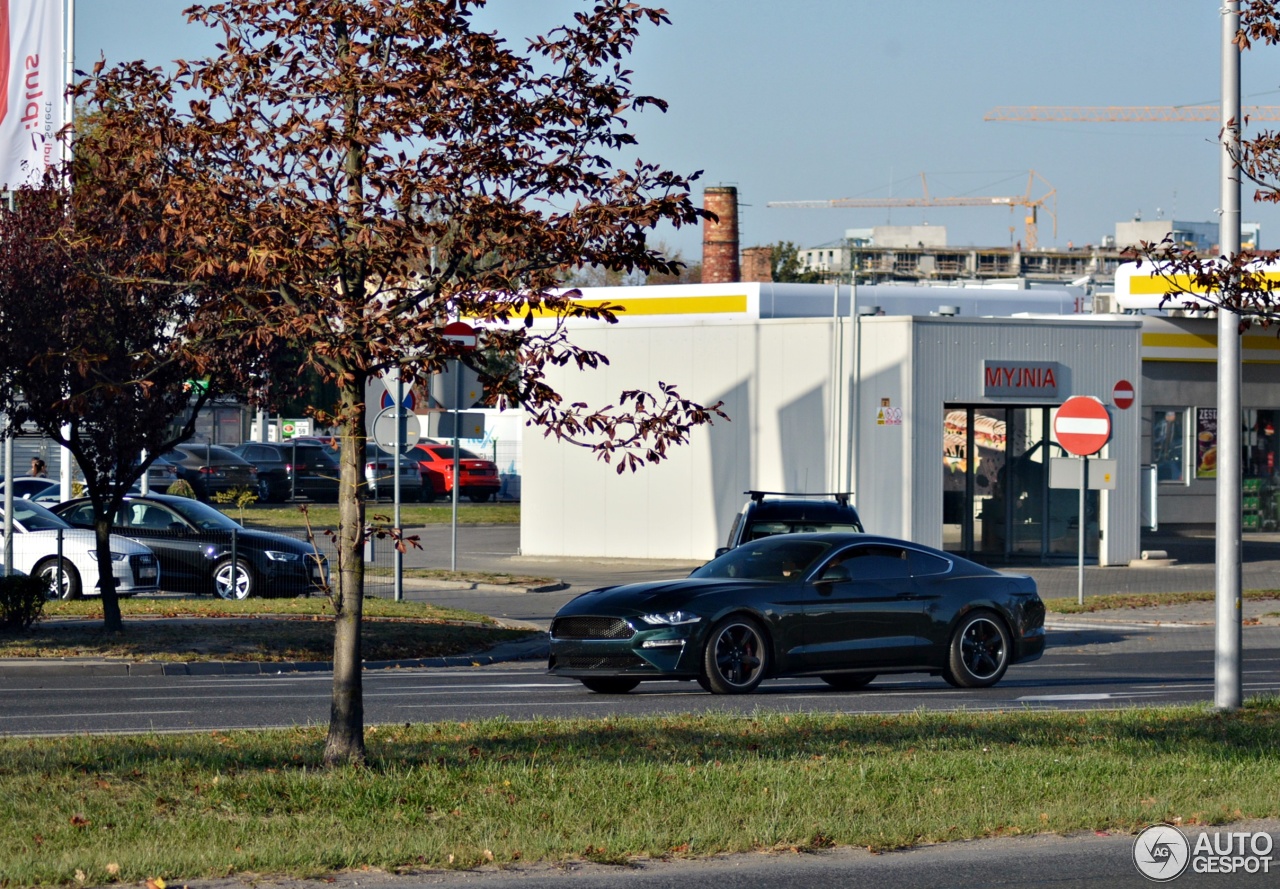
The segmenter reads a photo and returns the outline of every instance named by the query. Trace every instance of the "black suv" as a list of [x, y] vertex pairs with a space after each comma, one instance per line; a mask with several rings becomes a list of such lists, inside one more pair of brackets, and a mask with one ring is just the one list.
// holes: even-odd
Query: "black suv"
[[799, 494], [759, 491], [746, 491], [750, 498], [735, 518], [725, 546], [717, 549], [716, 556], [721, 555], [745, 542], [777, 534], [832, 531], [865, 533], [857, 509], [849, 503], [850, 494], [844, 493], [814, 494]]
[[256, 466], [259, 501], [265, 503], [279, 502], [304, 496], [314, 501], [336, 501], [339, 487], [339, 464], [333, 451], [322, 443], [310, 441], [302, 442], [288, 441], [281, 443], [246, 442], [233, 449], [234, 453]]

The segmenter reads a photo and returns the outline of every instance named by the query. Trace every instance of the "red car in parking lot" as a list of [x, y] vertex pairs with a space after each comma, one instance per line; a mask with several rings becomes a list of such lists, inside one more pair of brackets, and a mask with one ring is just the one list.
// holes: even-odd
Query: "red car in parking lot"
[[[448, 444], [431, 442], [419, 444], [409, 451], [410, 458], [418, 460], [422, 482], [421, 500], [429, 502], [437, 497], [452, 496], [453, 486], [454, 448]], [[459, 496], [465, 496], [475, 502], [486, 502], [502, 487], [496, 464], [460, 447], [458, 451], [459, 471]]]

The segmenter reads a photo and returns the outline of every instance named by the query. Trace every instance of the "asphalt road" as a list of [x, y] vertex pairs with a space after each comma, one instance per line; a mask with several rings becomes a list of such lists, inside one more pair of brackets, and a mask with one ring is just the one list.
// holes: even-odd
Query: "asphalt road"
[[[626, 695], [602, 695], [587, 691], [578, 682], [546, 675], [541, 661], [519, 661], [480, 667], [372, 670], [365, 673], [365, 707], [367, 724], [466, 720], [501, 716], [513, 719], [558, 716], [646, 715], [695, 712], [753, 713], [763, 710], [787, 712], [897, 713], [923, 709], [1084, 709], [1212, 701], [1213, 693], [1212, 627], [1154, 627], [1138, 625], [1051, 630], [1047, 654], [1038, 661], [1012, 667], [1003, 681], [992, 689], [958, 690], [927, 674], [887, 675], [858, 693], [833, 691], [816, 679], [769, 680], [752, 696], [712, 696], [690, 682], [651, 682]], [[10, 735], [166, 731], [278, 727], [325, 723], [328, 717], [332, 675], [323, 671], [249, 675], [98, 676], [85, 669], [40, 676], [6, 674], [0, 693], [0, 733]], [[1280, 626], [1248, 627], [1244, 673], [1245, 694], [1280, 693]]]

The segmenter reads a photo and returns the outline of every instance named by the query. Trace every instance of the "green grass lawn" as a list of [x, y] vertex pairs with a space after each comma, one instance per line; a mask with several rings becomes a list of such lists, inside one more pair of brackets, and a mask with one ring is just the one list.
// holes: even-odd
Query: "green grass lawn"
[[926, 842], [1085, 830], [1132, 832], [1157, 821], [1205, 824], [1279, 815], [1280, 758], [1274, 755], [1280, 703], [1268, 698], [1231, 715], [1197, 707], [1059, 713], [1033, 712], [878, 715], [720, 715], [383, 725], [368, 729], [370, 760], [365, 769], [322, 769], [323, 729], [118, 737], [0, 739], [0, 871], [7, 886], [92, 885], [253, 875], [307, 877], [363, 867], [393, 871], [577, 859], [622, 863], [637, 857], [684, 857], [743, 850], [790, 851], [846, 845], [882, 850]]
[[[274, 505], [252, 504], [244, 509], [243, 524], [249, 527], [282, 528], [304, 528], [308, 517], [313, 529], [336, 528], [338, 523], [338, 508], [332, 504], [305, 504], [306, 518], [302, 504]], [[516, 503], [496, 503], [474, 504], [459, 505], [458, 524], [518, 524], [520, 520], [520, 505]], [[431, 504], [401, 504], [401, 526], [409, 528], [438, 524], [451, 524], [453, 510], [448, 502]], [[388, 502], [368, 502], [366, 506], [366, 521], [390, 526], [393, 514], [393, 505]], [[237, 521], [242, 521], [240, 508], [227, 504], [211, 504]]]
[[[331, 661], [333, 640], [332, 609], [326, 597], [232, 601], [216, 599], [163, 598], [121, 600], [126, 632], [108, 635], [101, 631], [102, 605], [95, 600], [47, 603], [44, 619], [23, 633], [0, 633], [0, 657], [95, 657], [157, 662], [224, 661], [286, 662], [291, 661]], [[417, 603], [368, 598], [364, 601], [363, 654], [370, 661], [424, 658], [480, 652], [498, 643], [528, 637], [528, 631], [503, 629], [492, 618], [472, 612]], [[58, 620], [72, 617], [90, 618], [83, 621]]]
[[[1045, 605], [1049, 611], [1067, 614], [1087, 613], [1108, 610], [1140, 608], [1162, 605], [1172, 605], [1215, 600], [1215, 591], [1186, 592], [1143, 594], [1122, 593], [1085, 596], [1082, 606], [1076, 597], [1064, 597], [1045, 599]], [[1280, 605], [1280, 590], [1243, 590], [1242, 595], [1245, 599], [1274, 600]]]

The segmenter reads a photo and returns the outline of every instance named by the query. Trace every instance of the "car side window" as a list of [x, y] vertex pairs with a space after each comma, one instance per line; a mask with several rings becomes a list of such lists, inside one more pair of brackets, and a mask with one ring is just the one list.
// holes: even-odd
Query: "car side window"
[[63, 517], [68, 523], [74, 526], [83, 526], [92, 527], [93, 523], [93, 508], [91, 504], [86, 503], [68, 512]]
[[949, 560], [935, 555], [914, 550], [908, 550], [908, 560], [910, 567], [910, 572], [913, 577], [934, 576], [945, 574], [951, 570], [952, 564]]
[[837, 557], [847, 570], [853, 582], [866, 581], [880, 581], [906, 579], [909, 575], [909, 562], [906, 550], [899, 547], [873, 545], [853, 548]]
[[168, 510], [155, 504], [133, 504], [126, 512], [126, 527], [160, 531], [169, 530], [171, 524], [180, 522], [177, 516]]

